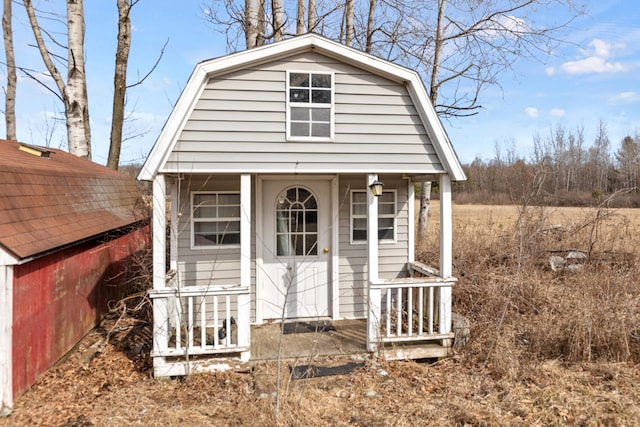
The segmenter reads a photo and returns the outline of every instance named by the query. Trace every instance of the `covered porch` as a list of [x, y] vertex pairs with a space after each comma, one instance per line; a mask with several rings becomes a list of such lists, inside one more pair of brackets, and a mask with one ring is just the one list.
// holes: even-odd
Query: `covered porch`
[[[274, 359], [280, 350], [283, 359], [328, 355], [370, 353], [389, 359], [441, 358], [450, 355], [453, 337], [451, 326], [451, 292], [456, 279], [451, 276], [451, 186], [448, 174], [439, 175], [441, 204], [440, 255], [440, 268], [431, 268], [414, 260], [413, 217], [409, 222], [410, 243], [404, 267], [399, 269], [397, 278], [379, 278], [378, 227], [378, 197], [367, 191], [367, 229], [365, 290], [366, 294], [362, 296], [367, 316], [363, 319], [350, 319], [338, 316], [336, 310], [329, 316], [300, 319], [286, 319], [285, 327], [296, 321], [315, 327], [322, 324], [331, 326], [285, 334], [280, 346], [280, 322], [264, 323], [261, 317], [255, 316], [255, 272], [257, 261], [252, 254], [252, 206], [253, 194], [252, 174], [239, 175], [240, 204], [239, 279], [236, 283], [183, 286], [174, 258], [167, 267], [166, 251], [175, 245], [175, 236], [169, 237], [170, 248], [166, 247], [164, 235], [154, 234], [154, 288], [150, 293], [154, 308], [154, 375], [171, 376], [216, 370], [233, 364]], [[154, 179], [154, 200], [163, 201], [168, 193], [172, 202], [169, 211], [173, 221], [177, 214], [175, 207], [175, 184], [165, 182], [165, 176], [161, 174]], [[165, 230], [168, 223], [163, 203], [154, 203], [162, 209], [154, 209], [154, 230]], [[415, 195], [413, 181], [408, 177], [408, 212], [414, 212]], [[338, 280], [339, 272], [337, 261], [331, 261], [329, 277]], [[337, 260], [338, 251], [336, 235], [329, 250]], [[368, 186], [379, 180], [377, 174], [368, 174], [365, 181]], [[169, 270], [173, 275], [157, 274]]]

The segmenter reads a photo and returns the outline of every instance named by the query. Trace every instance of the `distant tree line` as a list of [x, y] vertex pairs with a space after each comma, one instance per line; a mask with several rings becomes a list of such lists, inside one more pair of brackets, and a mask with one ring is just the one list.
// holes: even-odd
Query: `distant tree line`
[[599, 122], [594, 140], [589, 144], [585, 139], [583, 126], [570, 130], [560, 124], [551, 129], [548, 135], [534, 134], [533, 139], [533, 150], [528, 159], [516, 153], [515, 140], [503, 145], [495, 143], [494, 156], [490, 161], [477, 158], [469, 164], [464, 166], [468, 180], [457, 184], [455, 195], [457, 203], [512, 204], [528, 203], [561, 206], [586, 206], [600, 203], [604, 198], [613, 194], [617, 195], [613, 201], [616, 206], [640, 207], [640, 194], [638, 190], [640, 171], [640, 134], [624, 137], [616, 146], [612, 146], [605, 123]]

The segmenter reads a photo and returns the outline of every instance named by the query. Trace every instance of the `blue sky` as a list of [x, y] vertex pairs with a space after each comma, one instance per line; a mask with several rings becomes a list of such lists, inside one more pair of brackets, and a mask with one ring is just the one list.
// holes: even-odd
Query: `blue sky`
[[[496, 143], [506, 147], [514, 142], [520, 155], [528, 156], [531, 151], [533, 134], [545, 136], [559, 123], [569, 130], [584, 126], [586, 144], [592, 143], [600, 121], [605, 123], [614, 150], [624, 136], [640, 133], [640, 9], [635, 0], [610, 0], [606, 2], [592, 2], [587, 14], [573, 23], [565, 35], [566, 44], [551, 57], [517, 63], [513, 73], [504, 74], [498, 87], [489, 88], [481, 96], [480, 103], [483, 107], [477, 116], [443, 122], [462, 162], [467, 163], [478, 157], [486, 160], [493, 157]], [[129, 91], [127, 107], [132, 119], [125, 132], [146, 134], [123, 143], [122, 162], [143, 161], [197, 62], [226, 54], [225, 40], [204, 18], [202, 0], [141, 0], [132, 14], [133, 31], [129, 70], [129, 82], [146, 74], [155, 61], [164, 43], [169, 42], [159, 66], [146, 81]], [[87, 68], [94, 162], [106, 163], [109, 140], [117, 14], [115, 1], [85, 1]], [[56, 123], [52, 116], [62, 108], [56, 98], [30, 79], [19, 77], [17, 97], [18, 138], [24, 142], [60, 147], [66, 135], [63, 123]], [[14, 3], [14, 23], [16, 60], [19, 65], [38, 70], [45, 70], [38, 53], [32, 46], [32, 34], [21, 6]], [[63, 1], [40, 2], [47, 7]], [[6, 77], [2, 72], [0, 79], [4, 87]], [[0, 129], [4, 136], [4, 119]]]

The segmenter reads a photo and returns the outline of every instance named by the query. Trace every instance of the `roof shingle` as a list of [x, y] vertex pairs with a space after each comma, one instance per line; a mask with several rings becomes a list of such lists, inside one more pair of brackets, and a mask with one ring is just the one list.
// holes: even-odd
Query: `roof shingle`
[[53, 148], [47, 148], [50, 152], [49, 158], [41, 157], [19, 150], [20, 142], [0, 140], [0, 245], [20, 259], [28, 257], [129, 225], [144, 218], [144, 214], [140, 206], [140, 193], [133, 178], [90, 161]]

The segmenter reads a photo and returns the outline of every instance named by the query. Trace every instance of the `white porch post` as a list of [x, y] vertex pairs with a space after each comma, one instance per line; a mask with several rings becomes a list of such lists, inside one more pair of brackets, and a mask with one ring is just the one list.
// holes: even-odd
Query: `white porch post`
[[[445, 279], [452, 277], [452, 210], [451, 187], [451, 180], [448, 174], [443, 174], [440, 178], [440, 246], [440, 276]], [[439, 333], [448, 333], [451, 331], [452, 313], [452, 287], [440, 287]]]
[[[164, 175], [159, 174], [154, 178], [153, 185], [153, 218], [152, 222], [153, 242], [153, 289], [158, 290], [165, 289], [166, 278], [166, 184]], [[169, 329], [168, 320], [168, 303], [167, 298], [153, 298], [153, 348], [154, 352], [166, 350], [168, 346], [168, 333]], [[163, 359], [155, 357], [154, 360], [154, 368], [163, 363]], [[178, 202], [172, 200], [172, 204]]]
[[[240, 223], [240, 276], [241, 286], [250, 289], [251, 283], [251, 174], [242, 174], [240, 178], [240, 208], [241, 212]], [[238, 345], [243, 346], [250, 347], [250, 293], [244, 294], [238, 296]], [[246, 351], [241, 353], [241, 358], [243, 362], [247, 362], [250, 357], [250, 351]]]
[[367, 260], [368, 282], [368, 310], [367, 333], [367, 351], [377, 351], [380, 335], [381, 307], [381, 290], [377, 288], [373, 289], [371, 285], [378, 280], [378, 198], [373, 195], [368, 186], [379, 179], [377, 174], [369, 174], [367, 178], [367, 185], [366, 189], [368, 210], [367, 221], [367, 238], [368, 256]]
[[180, 180], [176, 179], [170, 181], [168, 184], [170, 196], [170, 213], [171, 217], [170, 220], [170, 262], [169, 269], [176, 271], [176, 277], [179, 281], [180, 276], [178, 273], [178, 262], [177, 258], [178, 248], [178, 230], [179, 224], [178, 219], [180, 202], [178, 199]]

